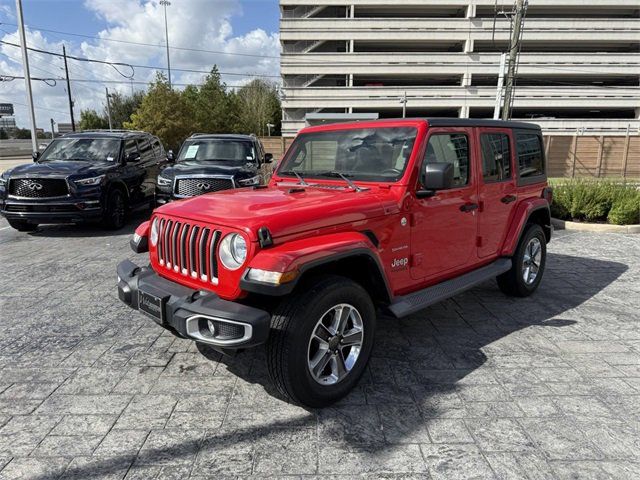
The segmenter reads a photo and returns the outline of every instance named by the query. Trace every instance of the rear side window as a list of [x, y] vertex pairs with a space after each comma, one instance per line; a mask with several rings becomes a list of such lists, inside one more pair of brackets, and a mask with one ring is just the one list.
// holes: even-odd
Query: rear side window
[[511, 158], [509, 136], [506, 134], [495, 133], [491, 134], [481, 134], [483, 177], [485, 183], [496, 182], [507, 180], [511, 178], [511, 166], [510, 162]]
[[541, 138], [539, 135], [532, 133], [526, 133], [516, 132], [516, 143], [519, 174], [520, 178], [534, 177], [545, 174], [544, 170], [543, 149]]
[[467, 185], [469, 178], [469, 157], [468, 140], [466, 134], [456, 133], [448, 134], [435, 134], [430, 137], [427, 146], [424, 159], [425, 163], [452, 163], [454, 170], [454, 187]]

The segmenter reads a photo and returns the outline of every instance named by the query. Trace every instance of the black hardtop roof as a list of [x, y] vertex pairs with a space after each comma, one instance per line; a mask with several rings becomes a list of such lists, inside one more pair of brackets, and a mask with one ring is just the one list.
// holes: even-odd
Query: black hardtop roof
[[123, 139], [141, 136], [141, 135], [152, 136], [151, 134], [142, 131], [126, 130], [87, 130], [87, 131], [67, 133], [62, 136], [62, 138], [104, 138]]
[[221, 139], [236, 140], [253, 141], [257, 140], [257, 137], [253, 135], [241, 134], [217, 134], [199, 133], [195, 133], [190, 136], [187, 140], [198, 139]]
[[426, 120], [430, 126], [435, 127], [453, 126], [468, 127], [490, 127], [503, 128], [541, 130], [539, 125], [532, 123], [513, 121], [486, 119], [455, 118], [453, 117], [427, 117], [425, 118], [417, 118], [420, 120]]

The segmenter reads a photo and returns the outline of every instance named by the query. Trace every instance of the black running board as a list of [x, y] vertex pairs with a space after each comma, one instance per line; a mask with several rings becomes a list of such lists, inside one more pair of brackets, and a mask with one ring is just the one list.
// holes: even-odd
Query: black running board
[[491, 279], [507, 271], [512, 267], [512, 260], [509, 258], [500, 258], [492, 263], [458, 277], [440, 283], [401, 297], [397, 297], [388, 308], [395, 317], [399, 318], [416, 312], [429, 306], [458, 294], [481, 283]]

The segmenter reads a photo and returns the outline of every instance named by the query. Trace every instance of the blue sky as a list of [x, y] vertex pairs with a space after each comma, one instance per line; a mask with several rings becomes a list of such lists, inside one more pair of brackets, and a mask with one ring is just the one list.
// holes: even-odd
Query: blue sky
[[[94, 35], [106, 27], [106, 22], [85, 6], [83, 0], [23, 0], [23, 9], [26, 23], [54, 30], [65, 31], [87, 35]], [[272, 32], [278, 30], [279, 9], [277, 0], [240, 0], [242, 11], [233, 17], [234, 32], [241, 35], [258, 28]], [[172, 0], [169, 12], [173, 8], [188, 8], [189, 0]], [[6, 5], [13, 10], [16, 2], [12, 0], [0, 0], [0, 5]], [[0, 19], [3, 24], [6, 20], [13, 24], [13, 20]]]
[[[241, 85], [256, 75], [277, 82], [279, 73], [279, 46], [278, 31], [279, 9], [277, 0], [172, 0], [168, 9], [170, 46], [210, 51], [196, 53], [175, 48], [171, 50], [172, 68], [208, 71], [216, 63], [220, 71], [229, 73], [222, 78], [230, 85]], [[164, 68], [166, 64], [164, 48], [142, 47], [121, 42], [134, 42], [158, 45], [164, 43], [164, 18], [157, 0], [23, 0], [23, 8], [29, 46], [50, 51], [60, 51], [64, 42], [69, 53], [77, 56]], [[104, 86], [129, 93], [132, 88], [141, 89], [156, 73], [150, 69], [136, 69], [132, 85], [109, 67], [70, 61], [72, 82], [76, 119], [83, 108], [102, 110]], [[59, 122], [69, 122], [64, 82], [58, 81], [53, 88], [36, 81], [33, 85], [38, 127], [47, 127], [50, 117]], [[15, 103], [17, 123], [22, 127], [28, 124], [23, 80], [0, 82], [0, 102]], [[15, 0], [0, 0], [0, 40], [17, 44]], [[61, 59], [35, 53], [29, 56], [33, 76], [60, 78], [62, 74]], [[0, 43], [0, 75], [23, 75], [19, 49]], [[198, 83], [205, 74], [173, 71], [172, 76], [175, 83]], [[93, 38], [70, 35], [85, 35]]]

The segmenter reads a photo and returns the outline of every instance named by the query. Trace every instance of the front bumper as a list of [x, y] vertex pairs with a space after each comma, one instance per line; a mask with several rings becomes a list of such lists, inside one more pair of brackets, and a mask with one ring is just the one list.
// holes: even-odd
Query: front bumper
[[[230, 353], [235, 350], [253, 347], [266, 342], [270, 328], [270, 315], [266, 311], [238, 303], [224, 300], [211, 292], [194, 290], [160, 277], [149, 267], [140, 267], [126, 259], [117, 266], [119, 299], [132, 308], [147, 314], [157, 323], [178, 336], [195, 340], [212, 346], [223, 353]], [[159, 299], [159, 305], [154, 306], [163, 314], [157, 316], [151, 315], [140, 306], [140, 299], [148, 298], [149, 294], [154, 299]]]
[[99, 198], [68, 198], [51, 200], [43, 199], [15, 199], [9, 198], [0, 201], [0, 213], [6, 218], [10, 220], [21, 220], [33, 223], [77, 223], [98, 220], [103, 216], [103, 210]]

